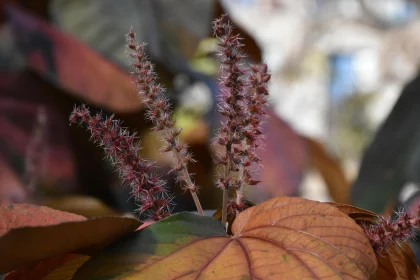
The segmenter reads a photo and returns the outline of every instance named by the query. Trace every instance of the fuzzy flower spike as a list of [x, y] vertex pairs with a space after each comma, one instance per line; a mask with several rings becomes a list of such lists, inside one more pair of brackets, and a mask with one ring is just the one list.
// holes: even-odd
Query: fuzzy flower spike
[[[256, 152], [261, 136], [261, 117], [264, 113], [264, 107], [268, 93], [267, 87], [270, 77], [265, 64], [251, 66], [250, 72], [246, 70], [242, 61], [245, 56], [241, 49], [242, 45], [240, 36], [233, 33], [233, 26], [228, 20], [226, 15], [224, 15], [213, 22], [213, 33], [218, 40], [221, 69], [220, 85], [221, 89], [220, 100], [218, 106], [219, 112], [227, 119], [223, 122], [215, 142], [224, 147], [224, 153], [216, 155], [216, 163], [221, 166], [221, 171], [216, 185], [223, 190], [222, 223], [226, 224], [229, 190], [235, 190], [236, 198], [229, 203], [229, 208], [235, 209], [237, 213], [244, 209], [243, 194], [245, 185], [254, 185], [259, 182], [252, 180], [252, 164], [260, 162]], [[238, 173], [235, 178], [232, 173]]]
[[85, 126], [91, 135], [91, 140], [103, 148], [106, 154], [114, 165], [118, 170], [123, 181], [131, 187], [133, 195], [139, 205], [138, 211], [142, 220], [152, 220], [156, 221], [170, 215], [170, 208], [171, 198], [167, 193], [164, 187], [164, 183], [159, 176], [149, 173], [154, 164], [143, 159], [139, 156], [140, 144], [135, 135], [129, 133], [126, 129], [122, 128], [120, 122], [111, 117], [104, 119], [100, 113], [93, 116], [85, 105], [75, 108], [70, 116], [70, 123], [77, 123]]
[[197, 195], [198, 188], [192, 180], [191, 176], [187, 168], [188, 164], [194, 162], [192, 155], [187, 151], [187, 147], [179, 141], [178, 136], [182, 130], [175, 128], [175, 121], [172, 120], [172, 112], [169, 104], [164, 94], [165, 90], [157, 81], [157, 76], [150, 61], [147, 57], [146, 53], [145, 44], [138, 44], [135, 40], [135, 33], [131, 29], [126, 37], [128, 45], [128, 53], [133, 59], [134, 74], [136, 78], [136, 83], [138, 94], [141, 100], [146, 107], [147, 118], [154, 124], [153, 130], [160, 133], [165, 143], [162, 152], [172, 152], [174, 159], [173, 171], [177, 176], [178, 181], [184, 182], [184, 188], [190, 191], [199, 214], [203, 216], [203, 211]]

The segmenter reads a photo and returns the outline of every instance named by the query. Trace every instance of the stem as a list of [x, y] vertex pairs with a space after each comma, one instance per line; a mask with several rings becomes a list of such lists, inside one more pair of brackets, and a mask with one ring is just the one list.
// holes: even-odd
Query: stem
[[[171, 150], [173, 154], [177, 161], [178, 165], [182, 165], [182, 169], [179, 171], [182, 175], [181, 178], [185, 181], [186, 185], [190, 192], [194, 201], [197, 210], [199, 214], [199, 215], [204, 216], [204, 213], [199, 199], [196, 192], [197, 187], [194, 184], [188, 171], [187, 165], [184, 161], [184, 158], [178, 150], [176, 150], [176, 147], [178, 143], [178, 139], [176, 138], [170, 143], [171, 147]], [[170, 137], [170, 130], [166, 128], [167, 129], [164, 129], [162, 133], [161, 133], [164, 139]], [[165, 111], [159, 108], [160, 115], [164, 115]]]
[[[245, 169], [243, 165], [240, 165], [239, 168], [239, 180], [241, 183], [241, 184], [240, 188], [236, 190], [236, 204], [239, 205], [242, 203], [243, 197], [243, 193], [244, 185], [243, 187], [244, 182], [243, 177], [244, 177], [244, 173]], [[236, 216], [240, 215], [239, 214], [239, 210], [236, 210]]]
[[195, 187], [196, 188], [192, 181], [186, 165], [183, 161], [183, 159], [180, 153], [174, 148], [173, 147], [172, 151], [179, 164], [182, 164], [182, 168], [181, 173], [182, 171], [182, 177], [186, 183], [187, 184], [187, 188], [189, 189], [193, 199], [199, 215], [203, 216], [204, 215], [202, 207], [199, 199], [195, 190], [194, 192]]
[[227, 220], [227, 213], [228, 197], [228, 193], [229, 193], [228, 189], [224, 188], [223, 191], [222, 211], [222, 218], [221, 223], [222, 221], [223, 226], [226, 226]]
[[[225, 147], [226, 147], [226, 152], [227, 162], [224, 172], [225, 170], [224, 178], [228, 178], [232, 167], [232, 163], [231, 152], [232, 144], [230, 143], [231, 139], [231, 135], [228, 135], [229, 139], [228, 142]], [[229, 191], [230, 190], [225, 187], [223, 189], [222, 209], [222, 218], [221, 223], [222, 221], [223, 226], [225, 226], [227, 222], [227, 213], [228, 201]]]
[[[243, 195], [244, 190], [245, 186], [244, 175], [246, 167], [242, 164], [239, 165], [239, 170], [238, 181], [241, 182], [240, 187], [240, 188], [236, 190], [236, 204], [239, 205], [241, 204], [244, 196]], [[241, 143], [241, 149], [244, 150], [248, 148], [249, 148], [246, 143], [245, 140], [242, 140]], [[237, 208], [236, 212], [236, 216], [240, 215], [239, 214], [239, 210]]]
[[196, 192], [192, 191], [190, 191], [192, 196], [198, 212], [200, 214], [198, 215], [204, 216], [203, 210], [199, 199]]

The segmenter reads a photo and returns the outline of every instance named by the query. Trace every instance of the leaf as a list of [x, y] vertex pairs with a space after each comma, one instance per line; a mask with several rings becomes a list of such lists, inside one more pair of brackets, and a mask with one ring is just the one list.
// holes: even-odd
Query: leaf
[[395, 279], [408, 280], [420, 279], [420, 270], [418, 266], [414, 255], [411, 249], [408, 244], [403, 244], [399, 247], [398, 245], [391, 247], [384, 253], [380, 256], [378, 256], [378, 263], [377, 280], [391, 280]]
[[124, 238], [107, 248], [100, 254], [91, 259], [75, 274], [74, 279], [220, 279], [317, 279], [325, 278], [336, 279], [372, 279], [376, 271], [376, 257], [363, 231], [354, 221], [334, 207], [323, 203], [297, 198], [278, 197], [251, 208], [239, 214], [232, 227], [233, 236], [227, 236], [220, 222], [208, 217], [204, 217], [188, 213], [177, 214], [153, 224]]
[[10, 4], [5, 10], [16, 36], [18, 44], [24, 52], [29, 67], [45, 78], [54, 83], [61, 88], [91, 103], [114, 112], [127, 112], [141, 109], [142, 105], [131, 82], [130, 75], [104, 59], [94, 51], [70, 36], [61, 32], [48, 23]]
[[[420, 279], [420, 270], [416, 262], [414, 254], [408, 244], [395, 244], [395, 246], [390, 247], [384, 252], [377, 256], [378, 262], [378, 269], [376, 275], [376, 280], [385, 280], [402, 279], [400, 280]], [[347, 214], [359, 224], [364, 224], [369, 225], [373, 223], [378, 219], [378, 214], [352, 206], [335, 203], [329, 203], [335, 206], [342, 212]]]
[[79, 267], [84, 263], [90, 258], [89, 256], [74, 254], [66, 254], [61, 256], [48, 259], [40, 262], [32, 266], [26, 268], [22, 268], [14, 271], [6, 275], [5, 280], [24, 280], [28, 279], [35, 280], [64, 280], [68, 279], [70, 280]]
[[[81, 187], [81, 181], [76, 182], [76, 167], [75, 156], [68, 132], [68, 112], [61, 112], [62, 104], [50, 98], [60, 93], [57, 89], [53, 88], [38, 78], [26, 72], [18, 74], [5, 73], [0, 76], [0, 126], [0, 155], [11, 170], [19, 174], [24, 174], [26, 156], [29, 143], [34, 140], [34, 130], [38, 113], [40, 106], [44, 107], [48, 125], [45, 128], [44, 142], [42, 140], [43, 152], [39, 162], [43, 163], [36, 166], [36, 173], [40, 175], [36, 191], [41, 196], [46, 193], [51, 194], [69, 193]], [[24, 200], [15, 200], [14, 202], [34, 201], [35, 197], [31, 197], [33, 193], [28, 191]]]
[[378, 129], [369, 146], [364, 153], [360, 166], [358, 177], [353, 184], [351, 190], [351, 196], [352, 204], [378, 213], [382, 212], [385, 206], [396, 199], [401, 191], [404, 185], [409, 182], [420, 182], [419, 171], [420, 165], [420, 126], [418, 121], [420, 117], [420, 110], [417, 109], [420, 104], [420, 95], [417, 93], [420, 86], [420, 74], [417, 77], [405, 86], [401, 94], [387, 117]]
[[[39, 105], [45, 105], [48, 125], [47, 138], [44, 168], [39, 168], [43, 175], [39, 182], [37, 190], [37, 197], [29, 197], [30, 201], [39, 203], [38, 199], [42, 198], [46, 195], [61, 195], [84, 192], [99, 198], [109, 204], [117, 206], [122, 209], [127, 209], [126, 199], [129, 195], [126, 190], [122, 190], [117, 196], [111, 189], [116, 175], [109, 171], [103, 163], [103, 153], [88, 141], [88, 133], [75, 126], [69, 128], [68, 121], [68, 115], [76, 100], [57, 88], [51, 85], [33, 73], [25, 72], [17, 74], [0, 74], [0, 135], [0, 153], [9, 167], [19, 174], [23, 174], [25, 154], [27, 144], [31, 138], [36, 114]], [[143, 124], [137, 121], [138, 126], [132, 128], [140, 132]], [[132, 114], [129, 118], [139, 118]], [[101, 176], [90, 176], [93, 174], [101, 174]]]
[[266, 111], [268, 116], [262, 128], [266, 139], [262, 149], [257, 149], [257, 154], [260, 158], [264, 167], [260, 171], [260, 175], [253, 173], [253, 179], [260, 181], [259, 188], [249, 188], [247, 197], [251, 200], [257, 203], [262, 202], [270, 198], [278, 196], [294, 196], [298, 194], [299, 190], [299, 186], [308, 164], [309, 156], [307, 152], [306, 145], [302, 138], [286, 122], [280, 118], [270, 109]]
[[6, 205], [10, 204], [14, 202], [23, 202], [28, 197], [22, 183], [18, 176], [6, 163], [1, 154], [0, 155], [0, 205]]
[[84, 263], [90, 259], [90, 256], [80, 255], [77, 257], [72, 259], [64, 264], [65, 265], [60, 266], [51, 272], [45, 277], [41, 280], [71, 280], [77, 271]]
[[320, 143], [315, 140], [308, 137], [303, 137], [304, 141], [305, 141], [309, 151], [310, 156], [310, 160], [313, 167], [316, 168], [324, 180], [328, 188], [330, 194], [333, 200], [339, 203], [350, 203], [350, 185], [340, 165], [339, 161], [331, 157]]
[[82, 221], [87, 219], [82, 216], [71, 213], [64, 212], [51, 209], [47, 207], [39, 206], [28, 204], [12, 204], [8, 206], [0, 206], [0, 236], [5, 234], [12, 229], [16, 228], [32, 226], [40, 226], [53, 225], [65, 222], [76, 221]]
[[333, 202], [327, 202], [327, 204], [331, 205], [337, 208], [342, 212], [346, 214], [356, 221], [359, 225], [363, 223], [373, 223], [378, 219], [378, 215], [376, 213], [366, 210], [354, 206]]
[[70, 195], [68, 196], [52, 198], [47, 199], [41, 202], [42, 205], [58, 210], [73, 213], [87, 217], [108, 216], [116, 216], [121, 215], [106, 205], [101, 201], [93, 197], [81, 195]]
[[0, 207], [0, 228], [3, 234], [0, 238], [0, 273], [5, 273], [26, 266], [31, 265], [39, 261], [52, 257], [66, 253], [72, 253], [91, 254], [113, 242], [124, 235], [137, 229], [141, 224], [138, 220], [130, 218], [114, 217], [107, 217], [88, 220], [84, 217], [74, 214], [32, 205], [18, 205], [14, 204], [9, 207]]

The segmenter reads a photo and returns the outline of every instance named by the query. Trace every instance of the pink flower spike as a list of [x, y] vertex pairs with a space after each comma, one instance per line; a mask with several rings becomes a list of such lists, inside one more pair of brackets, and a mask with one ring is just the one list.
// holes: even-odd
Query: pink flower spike
[[188, 170], [188, 163], [194, 162], [191, 155], [188, 151], [185, 145], [180, 144], [178, 137], [182, 130], [174, 127], [175, 123], [172, 119], [172, 114], [169, 103], [165, 95], [165, 88], [157, 82], [157, 75], [151, 62], [146, 55], [146, 44], [138, 44], [135, 40], [135, 34], [133, 30], [130, 30], [126, 37], [129, 55], [133, 60], [132, 65], [134, 69], [133, 73], [136, 78], [137, 91], [140, 99], [146, 107], [146, 117], [154, 124], [153, 131], [159, 133], [164, 143], [161, 150], [163, 153], [168, 152], [172, 152], [174, 161], [172, 170], [181, 181], [184, 182], [184, 189], [189, 190], [192, 196], [199, 214], [203, 215], [202, 207], [197, 195], [198, 188], [193, 181], [191, 175]]
[[135, 135], [130, 134], [126, 129], [121, 127], [121, 123], [112, 116], [104, 120], [100, 113], [92, 116], [89, 109], [84, 104], [80, 107], [75, 107], [70, 116], [70, 123], [76, 123], [86, 126], [87, 130], [91, 133], [91, 140], [101, 146], [119, 172], [122, 180], [131, 187], [133, 196], [139, 204], [139, 215], [142, 220], [152, 220], [157, 221], [170, 215], [171, 205], [170, 206], [171, 199], [164, 188], [164, 183], [159, 176], [148, 173], [153, 164], [141, 158], [138, 152], [140, 148], [140, 144], [136, 139]]
[[[215, 161], [221, 170], [217, 184], [223, 191], [222, 223], [226, 222], [227, 214], [228, 194], [230, 190], [236, 190], [236, 215], [242, 210], [244, 186], [249, 185], [255, 185], [257, 181], [252, 180], [252, 162], [260, 162], [255, 152], [259, 146], [262, 135], [261, 128], [261, 116], [265, 115], [264, 108], [268, 91], [267, 87], [270, 77], [265, 64], [253, 66], [249, 70], [244, 67], [242, 60], [245, 56], [242, 52], [241, 38], [233, 32], [233, 27], [225, 14], [213, 22], [213, 34], [218, 40], [221, 69], [220, 85], [221, 89], [220, 100], [218, 106], [219, 113], [227, 119], [222, 124], [214, 143], [224, 147], [226, 151], [217, 155]], [[238, 177], [232, 176], [238, 171]]]

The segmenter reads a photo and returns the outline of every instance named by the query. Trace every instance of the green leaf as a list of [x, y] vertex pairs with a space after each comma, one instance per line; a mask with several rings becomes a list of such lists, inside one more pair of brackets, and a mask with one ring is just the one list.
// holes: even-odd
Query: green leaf
[[[223, 236], [224, 242], [228, 241], [227, 236], [221, 223], [217, 220], [213, 218], [200, 216], [187, 212], [183, 212], [171, 216], [151, 225], [144, 229], [133, 233], [120, 240], [107, 248], [104, 253], [88, 261], [76, 274], [74, 279], [120, 279], [144, 268], [147, 264], [155, 262], [195, 241], [205, 238], [213, 237], [216, 239]], [[201, 254], [202, 247], [191, 247], [191, 254]], [[157, 276], [155, 279], [164, 279]]]

